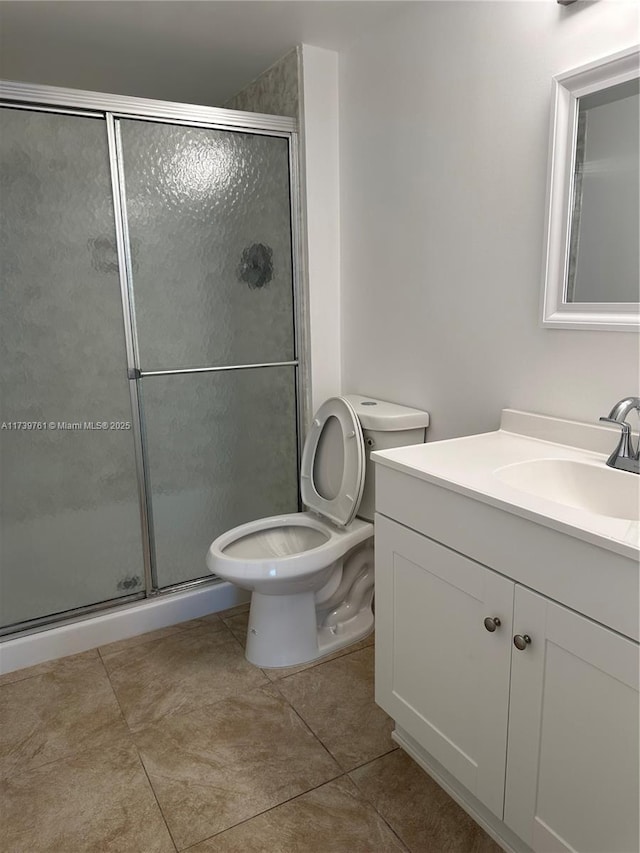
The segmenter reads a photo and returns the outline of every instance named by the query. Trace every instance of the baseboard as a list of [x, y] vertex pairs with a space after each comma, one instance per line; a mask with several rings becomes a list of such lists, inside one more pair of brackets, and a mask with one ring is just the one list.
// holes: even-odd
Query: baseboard
[[44, 629], [15, 638], [7, 638], [0, 642], [0, 673], [5, 673], [47, 661], [89, 650], [101, 645], [134, 636], [229, 608], [250, 600], [250, 594], [227, 582], [202, 585], [190, 590], [163, 595], [126, 605], [117, 606], [110, 610]]
[[465, 810], [506, 853], [533, 853], [533, 851], [467, 790], [441, 765], [409, 735], [403, 730], [397, 727], [390, 735], [441, 788], [445, 790], [453, 800]]

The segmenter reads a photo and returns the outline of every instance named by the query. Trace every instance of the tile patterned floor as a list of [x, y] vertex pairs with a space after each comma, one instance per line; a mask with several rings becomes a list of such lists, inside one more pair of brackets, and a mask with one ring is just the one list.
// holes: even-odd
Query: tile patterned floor
[[246, 662], [243, 652], [247, 613], [243, 606], [0, 677], [0, 850], [16, 853], [216, 853], [499, 853], [499, 847], [389, 738], [393, 723], [373, 701], [373, 637], [314, 664], [264, 671]]

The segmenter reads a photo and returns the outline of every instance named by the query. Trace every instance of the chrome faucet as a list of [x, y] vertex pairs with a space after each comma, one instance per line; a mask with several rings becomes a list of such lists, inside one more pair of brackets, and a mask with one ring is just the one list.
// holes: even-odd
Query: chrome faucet
[[614, 424], [621, 428], [621, 437], [615, 449], [608, 459], [606, 464], [611, 467], [633, 473], [640, 474], [640, 436], [634, 451], [630, 424], [625, 420], [630, 412], [635, 409], [640, 413], [640, 397], [629, 397], [621, 400], [614, 406], [608, 417], [601, 417], [600, 421]]

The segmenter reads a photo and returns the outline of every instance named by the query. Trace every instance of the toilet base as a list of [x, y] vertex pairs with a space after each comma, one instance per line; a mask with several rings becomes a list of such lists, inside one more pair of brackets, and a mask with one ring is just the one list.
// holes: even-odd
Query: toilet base
[[322, 657], [344, 647], [355, 643], [369, 636], [374, 631], [374, 616], [371, 610], [367, 609], [359, 612], [346, 626], [338, 626], [338, 630], [334, 633], [333, 629], [323, 628], [318, 629], [318, 644], [319, 652], [316, 657]]
[[314, 592], [300, 593], [292, 595], [265, 595], [254, 591], [252, 595], [245, 655], [248, 661], [258, 666], [268, 668], [279, 668], [310, 662], [365, 638], [374, 630], [374, 617], [370, 607], [365, 607], [348, 620], [331, 627], [318, 626]]

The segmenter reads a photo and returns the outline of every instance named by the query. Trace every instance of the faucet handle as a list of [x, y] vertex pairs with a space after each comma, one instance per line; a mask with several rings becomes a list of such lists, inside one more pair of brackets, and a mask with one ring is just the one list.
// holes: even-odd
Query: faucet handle
[[631, 428], [629, 424], [625, 421], [619, 420], [613, 417], [600, 417], [599, 421], [610, 423], [621, 428], [623, 432], [630, 432]]

